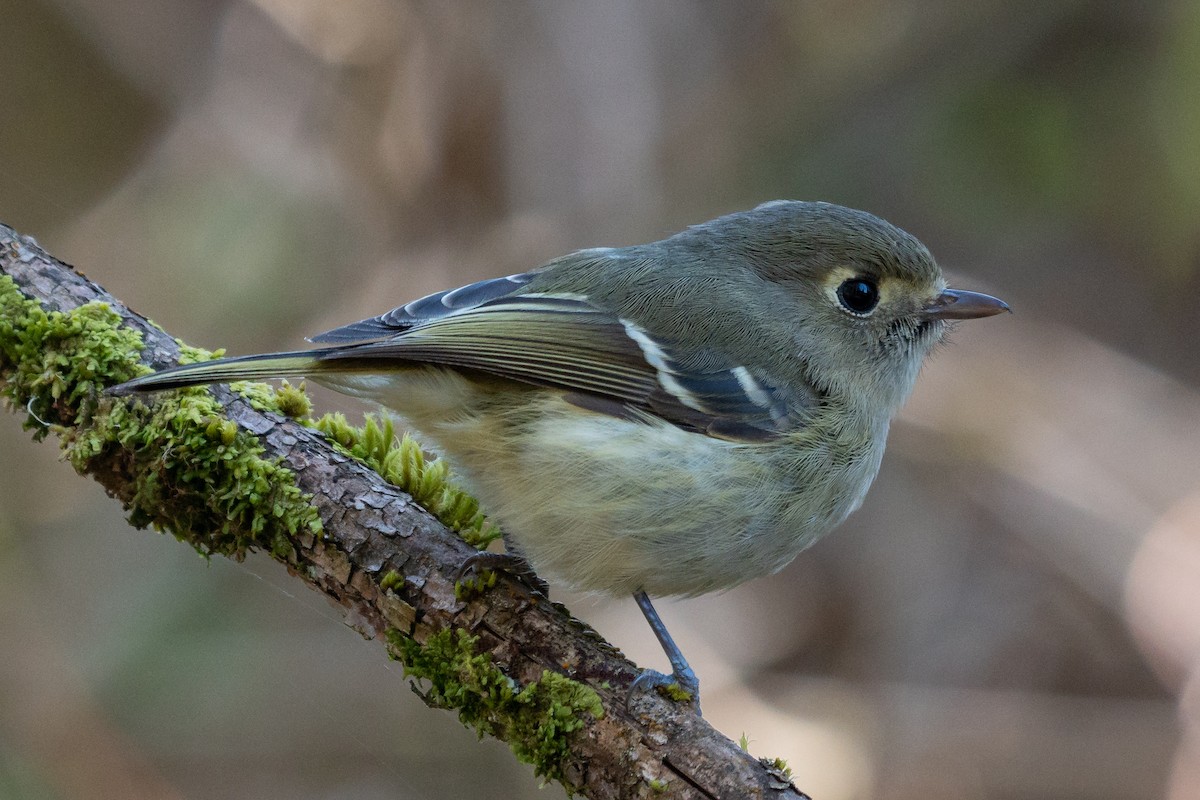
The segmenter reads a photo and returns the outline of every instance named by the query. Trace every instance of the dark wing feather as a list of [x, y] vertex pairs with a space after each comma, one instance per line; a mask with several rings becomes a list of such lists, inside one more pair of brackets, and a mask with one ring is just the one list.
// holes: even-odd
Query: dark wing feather
[[[728, 439], [751, 441], [770, 439], [802, 423], [806, 407], [793, 405], [791, 396], [736, 363], [700, 372], [683, 368], [670, 342], [662, 341], [636, 325], [575, 296], [538, 294], [496, 297], [481, 304], [433, 315], [419, 305], [432, 302], [439, 294], [421, 299], [396, 320], [417, 319], [402, 326], [384, 322], [393, 332], [391, 338], [324, 351], [322, 361], [396, 359], [477, 371], [512, 380], [562, 390], [571, 402], [594, 411], [632, 418], [658, 417], [686, 429]], [[476, 296], [497, 290], [483, 287]]]
[[528, 283], [533, 277], [534, 272], [525, 272], [478, 282], [425, 296], [378, 316], [340, 327], [309, 337], [309, 341], [316, 343], [346, 343], [367, 341], [389, 337], [420, 324], [471, 308], [512, 293]]

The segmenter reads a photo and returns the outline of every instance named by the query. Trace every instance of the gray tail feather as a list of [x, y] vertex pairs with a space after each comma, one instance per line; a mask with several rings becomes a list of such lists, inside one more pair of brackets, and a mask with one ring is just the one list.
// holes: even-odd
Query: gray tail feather
[[237, 357], [177, 366], [131, 380], [106, 390], [110, 395], [124, 395], [153, 392], [207, 384], [281, 377], [295, 377], [329, 371], [330, 362], [322, 362], [322, 357], [333, 349], [297, 351]]

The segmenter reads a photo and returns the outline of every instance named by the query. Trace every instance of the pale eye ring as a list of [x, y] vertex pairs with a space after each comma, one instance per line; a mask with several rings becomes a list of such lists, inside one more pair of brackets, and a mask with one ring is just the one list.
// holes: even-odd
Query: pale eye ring
[[871, 278], [859, 276], [844, 281], [836, 288], [836, 297], [844, 310], [856, 316], [868, 316], [878, 305], [880, 297], [878, 286]]

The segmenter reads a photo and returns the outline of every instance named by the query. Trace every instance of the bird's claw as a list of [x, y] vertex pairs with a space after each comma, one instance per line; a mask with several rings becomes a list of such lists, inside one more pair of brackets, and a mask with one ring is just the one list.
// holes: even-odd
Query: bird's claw
[[669, 675], [653, 670], [643, 670], [631, 684], [626, 697], [626, 708], [628, 709], [630, 702], [635, 694], [641, 691], [653, 690], [665, 697], [676, 702], [693, 704], [697, 715], [701, 715], [699, 695], [699, 681], [694, 672], [690, 668]]

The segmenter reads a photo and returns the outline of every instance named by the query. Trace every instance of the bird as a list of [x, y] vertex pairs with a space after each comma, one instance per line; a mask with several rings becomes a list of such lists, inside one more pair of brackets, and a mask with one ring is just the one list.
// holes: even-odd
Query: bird
[[936, 261], [919, 239], [871, 213], [825, 202], [778, 200], [695, 225], [661, 240], [639, 245], [582, 249], [526, 271], [431, 294], [377, 315], [308, 338], [321, 348], [228, 358], [168, 368], [118, 385], [111, 394], [130, 395], [229, 381], [300, 377], [382, 406], [399, 417], [448, 462], [503, 532], [508, 554], [482, 554], [489, 565], [527, 566], [549, 582], [584, 593], [632, 595], [670, 660], [671, 675], [644, 669], [632, 686], [679, 685], [699, 708], [699, 680], [654, 608], [650, 597], [690, 597], [727, 589], [778, 571], [858, 508], [879, 469], [891, 420], [910, 394], [924, 360], [957, 321], [1009, 312], [1008, 304], [987, 294], [949, 288]]

